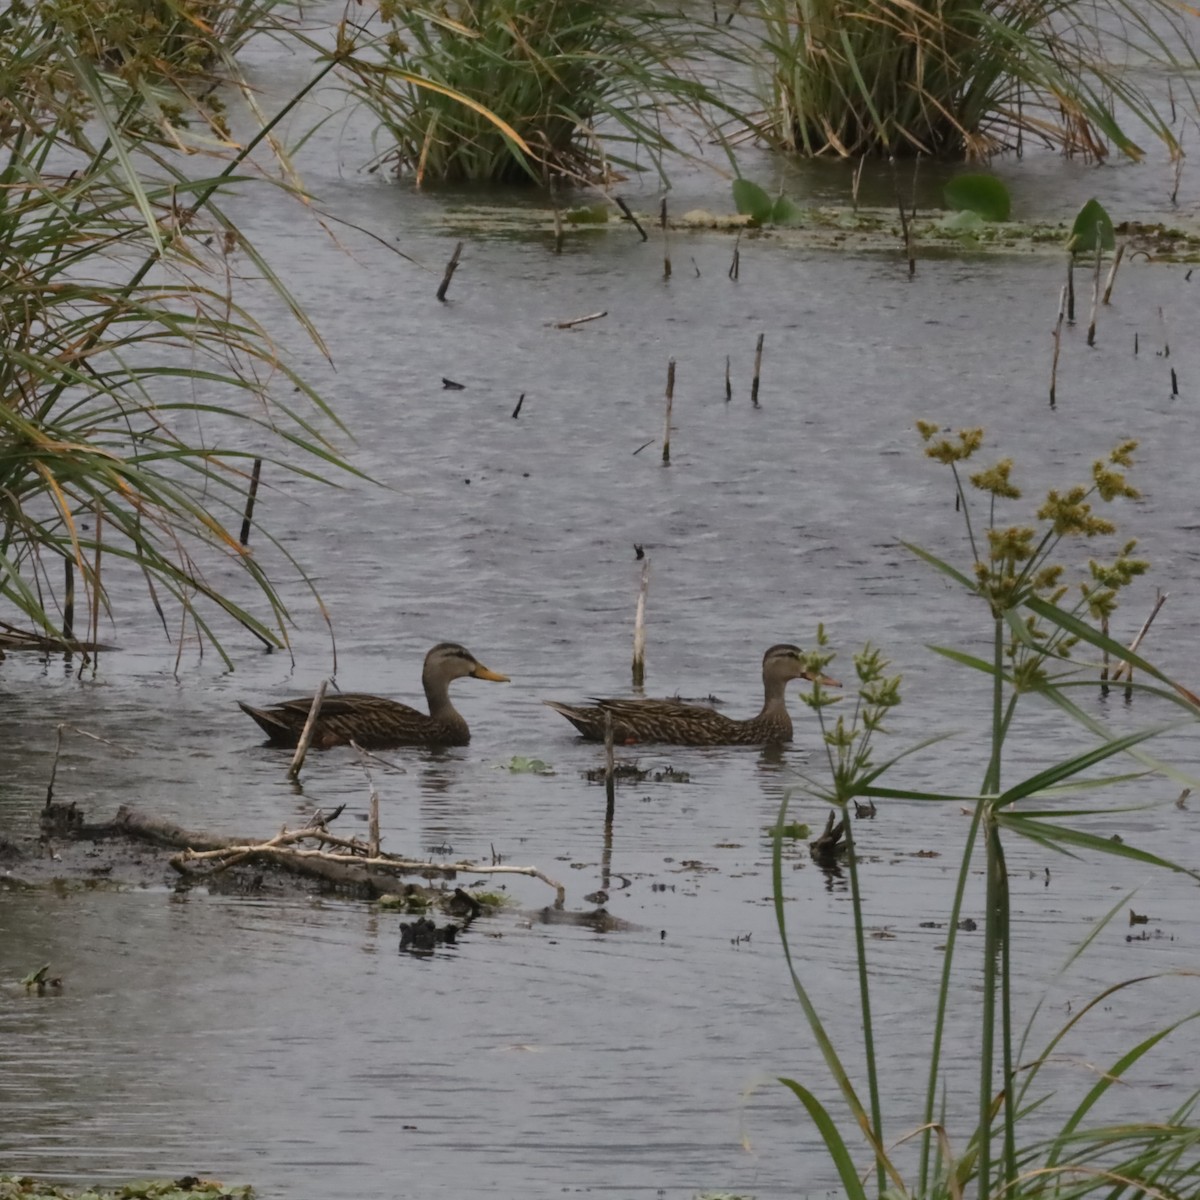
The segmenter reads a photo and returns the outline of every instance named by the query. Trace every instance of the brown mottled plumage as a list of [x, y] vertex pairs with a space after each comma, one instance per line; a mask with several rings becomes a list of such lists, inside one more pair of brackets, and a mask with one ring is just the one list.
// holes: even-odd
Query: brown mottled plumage
[[[576, 706], [548, 700], [543, 702], [564, 716], [588, 740], [604, 741], [606, 713], [612, 713], [614, 740], [619, 744], [649, 741], [701, 746], [784, 743], [792, 741], [793, 726], [784, 701], [786, 682], [798, 678], [811, 679], [802, 650], [791, 644], [778, 644], [767, 650], [763, 659], [764, 704], [757, 716], [744, 720], [735, 720], [707, 707], [662, 699], [595, 699], [591, 705]], [[823, 684], [836, 682], [822, 678]]]
[[[369, 694], [328, 692], [323, 700], [312, 741], [313, 747], [321, 749], [354, 741], [367, 749], [382, 749], [404, 745], [466, 745], [471, 736], [465, 719], [454, 708], [449, 697], [449, 684], [454, 679], [467, 676], [494, 681], [507, 681], [508, 677], [485, 668], [461, 645], [443, 642], [429, 650], [424, 663], [422, 681], [429, 707], [428, 715], [399, 702]], [[239, 701], [239, 706], [261, 726], [273, 744], [292, 747], [297, 744], [312, 705], [311, 696], [284, 701], [261, 710]]]

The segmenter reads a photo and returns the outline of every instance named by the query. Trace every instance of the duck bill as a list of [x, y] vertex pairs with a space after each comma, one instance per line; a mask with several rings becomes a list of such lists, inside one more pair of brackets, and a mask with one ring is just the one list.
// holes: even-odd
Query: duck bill
[[840, 681], [824, 675], [817, 675], [806, 671], [802, 673], [801, 677], [808, 681], [820, 683], [823, 686], [838, 687], [842, 686]]
[[510, 681], [508, 676], [493, 671], [479, 664], [471, 671], [472, 677], [484, 680], [499, 682], [506, 682]]

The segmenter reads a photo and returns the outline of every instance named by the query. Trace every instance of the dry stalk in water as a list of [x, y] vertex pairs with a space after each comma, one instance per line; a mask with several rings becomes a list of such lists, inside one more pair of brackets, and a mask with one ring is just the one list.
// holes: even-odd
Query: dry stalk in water
[[289, 778], [297, 779], [313, 737], [323, 701], [330, 679], [324, 679], [317, 689], [287, 774]]

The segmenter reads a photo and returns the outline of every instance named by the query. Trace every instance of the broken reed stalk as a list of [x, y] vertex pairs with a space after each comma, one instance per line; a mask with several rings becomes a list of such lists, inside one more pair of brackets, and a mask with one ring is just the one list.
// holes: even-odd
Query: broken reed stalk
[[741, 232], [740, 229], [735, 238], [735, 243], [728, 272], [728, 276], [732, 281], [737, 281], [739, 277], [740, 267], [740, 242]]
[[1162, 356], [1167, 359], [1170, 354], [1169, 336], [1163, 308], [1159, 305], [1158, 310], [1158, 315], [1163, 337], [1163, 347]]
[[263, 460], [257, 456], [253, 462], [251, 478], [246, 501], [240, 535], [240, 544], [244, 547], [248, 544], [257, 492], [259, 485]]
[[650, 562], [649, 555], [643, 555], [639, 590], [635, 613], [635, 625], [633, 643], [632, 670], [632, 681], [634, 689], [640, 691], [644, 688], [645, 665], [645, 614], [648, 589]]
[[1110, 300], [1118, 268], [1126, 249], [1126, 241], [1121, 241], [1115, 248], [1114, 258], [1107, 277], [1102, 302], [1106, 306], [1110, 304]]
[[1171, 380], [1171, 394], [1173, 398], [1179, 396], [1178, 385], [1176, 370], [1173, 366], [1170, 370]]
[[730, 356], [726, 354], [725, 363], [725, 398], [726, 402], [731, 401], [732, 397], [731, 375]]
[[[1130, 653], [1136, 653], [1151, 625], [1168, 597], [1170, 593], [1161, 593], [1157, 598], [1152, 610], [1135, 637], [1129, 646]], [[1119, 681], [1123, 673], [1128, 673], [1131, 682], [1132, 680], [1132, 666], [1126, 661], [1120, 662], [1112, 675], [1113, 682]]]
[[64, 731], [69, 731], [110, 747], [124, 754], [132, 756], [135, 752], [126, 747], [67, 723], [58, 723], [57, 728], [56, 747], [45, 802], [46, 808], [51, 805], [53, 798], [53, 791], [57, 768], [61, 752]]
[[754, 368], [751, 391], [751, 400], [754, 407], [760, 407], [758, 398], [760, 383], [761, 365], [765, 333], [760, 333], [757, 338]]
[[858, 215], [859, 193], [861, 180], [866, 160], [865, 152], [861, 157], [852, 177], [852, 202], [854, 215]]
[[446, 266], [442, 280], [437, 290], [436, 297], [439, 302], [444, 302], [446, 294], [452, 278], [459, 264], [459, 260], [464, 243], [460, 240], [456, 245], [453, 253]]
[[511, 415], [513, 419], [520, 418], [519, 417], [526, 393], [522, 392], [519, 397], [518, 401]]
[[[1104, 648], [1102, 655], [1102, 662], [1100, 679], [1101, 685], [1101, 694], [1105, 696], [1109, 693], [1108, 683], [1110, 676], [1109, 666], [1110, 658], [1108, 649]], [[1101, 617], [1101, 631], [1106, 640], [1109, 636], [1109, 618], [1106, 614]]]
[[56, 744], [45, 801], [45, 807], [49, 809], [53, 798], [53, 791], [57, 769], [60, 757], [64, 730], [66, 726], [61, 722], [57, 727]]
[[615, 809], [615, 767], [613, 719], [611, 711], [605, 711], [605, 753], [606, 757], [605, 776], [606, 808], [605, 824], [609, 827], [613, 824]]
[[661, 202], [660, 211], [660, 224], [663, 234], [663, 279], [670, 279], [672, 272], [672, 267], [670, 253], [670, 240], [667, 210], [667, 200], [664, 196]]
[[554, 241], [554, 253], [558, 255], [562, 254], [564, 237], [562, 215], [558, 203], [556, 179], [552, 176], [549, 183], [549, 191], [552, 209], [555, 236]]
[[1050, 408], [1056, 408], [1056, 378], [1061, 346], [1061, 336], [1065, 310], [1067, 288], [1065, 284], [1060, 290], [1060, 297], [1054, 333], [1054, 346], [1052, 360], [1049, 400]]
[[1068, 251], [1067, 278], [1067, 296], [1066, 319], [1069, 324], [1075, 324], [1075, 294], [1073, 274], [1074, 270], [1074, 251]]
[[640, 235], [643, 242], [648, 241], [648, 235], [632, 211], [624, 200], [619, 196], [614, 196], [613, 199], [627, 220], [629, 220], [635, 227]]
[[676, 361], [672, 357], [669, 361], [666, 390], [666, 405], [662, 455], [662, 461], [665, 466], [670, 464], [670, 441]]
[[1087, 339], [1087, 345], [1092, 348], [1095, 343], [1095, 330], [1100, 297], [1100, 282], [1102, 255], [1102, 247], [1099, 228], [1097, 225], [1096, 234], [1096, 245], [1092, 292]]
[[901, 192], [895, 158], [889, 158], [892, 171], [896, 200], [900, 218], [903, 240], [908, 263], [908, 273], [910, 278], [914, 277], [916, 268], [914, 247], [910, 222]]
[[329, 680], [325, 679], [318, 686], [292, 760], [287, 773], [289, 778], [297, 780], [313, 737]]
[[97, 503], [94, 511], [95, 527], [95, 553], [92, 586], [91, 609], [91, 641], [95, 649], [92, 660], [93, 671], [95, 670], [99, 655], [99, 641], [98, 630], [100, 603], [102, 590], [101, 577], [102, 535], [104, 520], [103, 511]]
[[368, 754], [353, 738], [350, 744], [355, 749], [368, 780], [369, 790], [368, 837], [368, 852], [371, 858], [378, 858], [380, 854], [381, 841], [379, 821], [379, 794], [367, 763]]
[[75, 590], [74, 569], [74, 560], [68, 556], [64, 561], [65, 574], [64, 593], [63, 637], [68, 642], [73, 639]]

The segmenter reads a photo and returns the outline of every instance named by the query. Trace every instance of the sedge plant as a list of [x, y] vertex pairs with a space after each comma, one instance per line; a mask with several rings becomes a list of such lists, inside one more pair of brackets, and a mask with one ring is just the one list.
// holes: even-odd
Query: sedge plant
[[1110, 147], [1135, 160], [1145, 153], [1134, 132], [1139, 128], [1164, 144], [1173, 157], [1180, 153], [1178, 137], [1143, 69], [1149, 65], [1173, 76], [1176, 86], [1190, 95], [1187, 80], [1197, 67], [1195, 6], [1173, 0], [1023, 0], [757, 0], [758, 60], [763, 77], [764, 133], [781, 146], [805, 154], [961, 157], [981, 160], [1032, 141], [1093, 160], [1105, 158]]
[[[223, 212], [219, 199], [231, 182], [250, 182], [246, 159], [269, 132], [269, 125], [209, 174], [179, 162], [146, 120], [139, 90], [95, 66], [60, 22], [48, 18], [0, 24], [0, 51], [7, 61], [0, 98], [0, 269], [4, 351], [0, 358], [0, 613], [48, 641], [77, 646], [87, 626], [93, 643], [118, 581], [141, 580], [164, 625], [182, 646], [186, 629], [221, 649], [229, 619], [270, 645], [286, 645], [287, 610], [262, 560], [237, 537], [254, 457], [262, 457], [275, 477], [286, 472], [317, 478], [346, 468], [329, 439], [341, 426], [316, 392], [284, 363], [265, 327], [238, 301], [237, 286], [243, 268], [268, 283], [320, 346], [317, 334], [266, 264]], [[182, 623], [168, 622], [166, 601], [178, 602]], [[252, 584], [249, 600], [234, 585], [238, 577]], [[261, 527], [255, 539], [261, 554], [270, 538]], [[132, 595], [123, 581], [116, 594]]]
[[[1114, 737], [1075, 699], [1075, 692], [1099, 687], [1098, 673], [1076, 661], [1083, 645], [1134, 665], [1150, 679], [1137, 688], [1182, 709], [1186, 725], [1200, 716], [1200, 702], [1190, 691], [1100, 631], [1124, 588], [1148, 568], [1131, 540], [1118, 545], [1108, 561], [1093, 560], [1074, 590], [1065, 583], [1064, 546], [1076, 539], [1111, 538], [1117, 530], [1103, 508], [1138, 494], [1127, 477], [1136, 443], [1124, 442], [1093, 466], [1090, 482], [1048, 491], [1032, 524], [1003, 524], [1001, 512], [1021, 495], [1010, 458], [971, 472], [965, 465], [983, 445], [983, 431], [973, 428], [948, 437], [934, 424], [918, 425], [929, 456], [952, 471], [972, 562], [966, 571], [914, 545], [908, 548], [967, 593], [989, 625], [987, 657], [939, 646], [936, 653], [986, 679], [990, 697], [986, 765], [977, 795], [885, 786], [883, 776], [936, 737], [879, 762], [878, 745], [888, 714], [901, 700], [901, 682], [879, 650], [869, 646], [854, 658], [857, 688], [847, 697], [817, 683], [805, 697], [821, 722], [828, 779], [805, 776], [805, 791], [831, 806], [843, 824], [853, 916], [865, 1070], [864, 1097], [827, 1029], [788, 944], [780, 839], [776, 839], [774, 878], [777, 918], [793, 983], [816, 1043], [871, 1155], [873, 1183], [866, 1184], [834, 1116], [805, 1084], [783, 1079], [817, 1125], [849, 1200], [877, 1197], [1110, 1197], [1173, 1200], [1200, 1190], [1200, 1124], [1194, 1120], [1197, 1095], [1188, 1096], [1163, 1122], [1088, 1123], [1096, 1107], [1127, 1071], [1196, 1013], [1138, 1042], [1100, 1074], [1057, 1131], [1046, 1131], [1045, 1095], [1035, 1092], [1045, 1065], [1068, 1034], [1112, 994], [1148, 982], [1142, 979], [1117, 982], [1068, 1021], [1039, 1054], [1028, 1050], [1034, 1018], [1020, 1037], [1014, 1025], [1010, 947], [1012, 935], [1005, 843], [1013, 835], [1055, 852], [1103, 854], [1174, 871], [1183, 869], [1147, 850], [1091, 832], [1077, 821], [1107, 810], [1060, 807], [1077, 790], [1097, 791], [1156, 769], [1183, 777], [1149, 755], [1145, 746], [1165, 725]], [[889, 1138], [905, 1141], [911, 1132], [886, 1128], [872, 1009], [864, 892], [853, 840], [855, 798], [966, 805], [971, 812], [943, 949], [915, 1176], [903, 1172]], [[951, 1150], [948, 1107], [942, 1063], [959, 924], [969, 880], [981, 856], [984, 876], [983, 956], [979, 971], [978, 1082], [969, 1137], [957, 1157]], [[1034, 699], [1051, 704], [1087, 731], [1091, 745], [1047, 766], [1011, 779], [1025, 751], [1013, 726], [1018, 707]], [[819, 680], [834, 655], [820, 629], [809, 667]], [[1118, 755], [1140, 759], [1139, 771], [1097, 776], [1094, 770]], [[982, 517], [973, 511], [971, 499], [983, 501]], [[1119, 904], [1088, 938], [1097, 937]]]
[[675, 111], [684, 107], [698, 114], [713, 97], [692, 70], [701, 36], [696, 26], [678, 13], [619, 0], [390, 0], [378, 6], [379, 24], [363, 30], [352, 52], [342, 53], [342, 68], [352, 94], [378, 118], [382, 160], [417, 183], [527, 183], [558, 179], [587, 184], [608, 182], [616, 172], [648, 166], [661, 172], [663, 155], [676, 146], [666, 127]]

